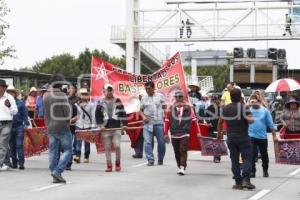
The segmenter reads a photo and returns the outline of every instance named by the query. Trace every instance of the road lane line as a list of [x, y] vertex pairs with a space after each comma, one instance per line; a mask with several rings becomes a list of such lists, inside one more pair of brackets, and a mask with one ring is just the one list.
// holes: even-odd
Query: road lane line
[[73, 182], [66, 182], [68, 183], [64, 183], [54, 184], [38, 188], [31, 190], [34, 192], [39, 192], [50, 189], [62, 186], [67, 184], [71, 184]]
[[53, 184], [51, 185], [50, 185], [42, 187], [32, 190], [34, 192], [38, 192], [50, 189], [64, 185], [65, 184]]
[[272, 190], [264, 189], [262, 190], [253, 196], [248, 199], [250, 200], [259, 200], [260, 199], [271, 191]]
[[299, 173], [300, 172], [300, 168], [298, 168], [298, 169], [294, 171], [289, 174], [291, 176], [293, 176]]
[[134, 168], [143, 166], [149, 164], [146, 162], [144, 163], [143, 163], [131, 166], [132, 167]]

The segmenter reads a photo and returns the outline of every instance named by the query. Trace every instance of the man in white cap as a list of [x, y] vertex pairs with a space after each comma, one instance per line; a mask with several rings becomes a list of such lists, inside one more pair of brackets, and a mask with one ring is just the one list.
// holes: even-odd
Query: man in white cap
[[0, 171], [4, 171], [8, 170], [8, 166], [4, 164], [5, 158], [7, 154], [9, 142], [9, 137], [11, 130], [12, 125], [13, 115], [17, 114], [18, 111], [14, 97], [7, 93], [6, 90], [8, 86], [7, 85], [5, 81], [5, 80], [0, 79]]
[[105, 96], [102, 102], [98, 102], [95, 113], [96, 123], [99, 125], [100, 129], [109, 129], [104, 132], [101, 135], [104, 142], [105, 148], [105, 152], [107, 165], [106, 172], [112, 172], [112, 166], [111, 149], [113, 144], [116, 152], [115, 171], [120, 172], [121, 170], [121, 144], [120, 146], [121, 138], [121, 132], [127, 129], [128, 122], [126, 112], [121, 100], [114, 96], [114, 90], [112, 84], [105, 84], [104, 89], [104, 94]]

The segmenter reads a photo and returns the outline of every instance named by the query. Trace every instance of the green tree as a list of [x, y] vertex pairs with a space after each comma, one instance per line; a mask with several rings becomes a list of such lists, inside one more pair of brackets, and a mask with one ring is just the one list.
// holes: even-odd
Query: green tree
[[0, 0], [0, 62], [1, 66], [4, 62], [4, 59], [7, 57], [14, 57], [15, 48], [14, 50], [13, 46], [6, 46], [5, 44], [6, 34], [7, 28], [8, 30], [10, 26], [9, 26], [8, 22], [7, 22], [3, 19], [10, 11], [7, 6], [7, 5], [4, 0]]
[[77, 66], [76, 68], [76, 58], [73, 56], [67, 53], [65, 53], [63, 54], [51, 57], [50, 59], [48, 58], [41, 62], [36, 63], [32, 68], [32, 70], [36, 72], [53, 74], [54, 73], [61, 73], [65, 75], [66, 76], [76, 76], [80, 74], [80, 70]]
[[53, 56], [35, 64], [32, 68], [24, 68], [21, 70], [28, 71], [32, 71], [42, 73], [47, 73], [51, 74], [56, 73], [62, 73], [67, 77], [74, 76], [78, 76], [82, 74], [89, 74], [90, 72], [92, 55], [93, 56], [100, 58], [113, 64], [114, 65], [125, 69], [125, 64], [126, 62], [124, 57], [119, 58], [117, 57], [113, 57], [109, 56], [106, 52], [102, 50], [100, 51], [96, 49], [91, 51], [87, 48], [82, 52], [80, 52], [77, 58], [68, 53]]

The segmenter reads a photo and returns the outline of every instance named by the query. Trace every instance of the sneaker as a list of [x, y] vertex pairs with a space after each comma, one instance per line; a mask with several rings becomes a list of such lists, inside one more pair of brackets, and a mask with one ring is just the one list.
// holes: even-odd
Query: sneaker
[[120, 163], [116, 163], [115, 166], [115, 170], [116, 172], [120, 172], [121, 170], [121, 164]]
[[89, 163], [89, 161], [90, 163], [89, 158], [85, 158], [84, 161], [84, 163]]
[[242, 187], [250, 190], [255, 189], [255, 185], [254, 185], [249, 181], [243, 181], [242, 183]]
[[51, 175], [53, 178], [53, 180], [56, 180], [52, 182], [54, 183], [66, 183], [66, 180], [60, 175], [62, 174], [51, 173]]
[[9, 168], [7, 165], [3, 164], [0, 168], [0, 171], [7, 171]]
[[163, 165], [163, 161], [161, 161], [159, 160], [157, 164], [159, 165]]
[[263, 177], [267, 177], [265, 178], [269, 177], [268, 171], [265, 171], [264, 169], [263, 173]]
[[177, 174], [183, 176], [185, 175], [185, 171], [184, 168], [180, 168]]
[[112, 164], [107, 164], [107, 168], [106, 168], [105, 172], [112, 172]]
[[24, 170], [25, 169], [24, 165], [20, 165], [19, 168], [20, 170]]
[[153, 166], [154, 165], [154, 161], [148, 161], [148, 165], [147, 163], [148, 166]]
[[142, 155], [138, 155], [134, 154], [134, 155], [131, 156], [136, 159], [140, 159], [144, 157]]

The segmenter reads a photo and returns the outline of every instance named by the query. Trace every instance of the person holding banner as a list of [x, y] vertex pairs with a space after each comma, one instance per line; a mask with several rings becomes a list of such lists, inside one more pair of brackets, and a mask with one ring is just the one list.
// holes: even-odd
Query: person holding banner
[[[227, 127], [227, 144], [230, 151], [230, 157], [232, 165], [233, 179], [235, 179], [235, 184], [232, 189], [245, 189], [243, 188], [251, 189], [255, 189], [255, 185], [250, 182], [251, 169], [252, 163], [252, 155], [251, 142], [250, 138], [248, 134], [248, 128], [250, 123], [253, 123], [253, 117], [249, 108], [245, 106], [245, 104], [241, 103], [242, 96], [241, 94], [241, 90], [235, 88], [231, 91], [230, 96], [232, 102], [226, 106], [221, 108], [221, 115], [220, 119], [218, 123], [218, 134], [217, 138], [222, 139], [222, 128], [224, 121], [226, 121]], [[243, 159], [242, 167], [240, 166], [239, 159], [240, 153]]]
[[[88, 91], [86, 88], [81, 88], [79, 91], [80, 97], [80, 101], [76, 103], [75, 104], [77, 108], [77, 114], [79, 118], [76, 122], [76, 129], [79, 130], [86, 130], [91, 129], [94, 121], [94, 105], [89, 101], [90, 99]], [[73, 160], [77, 163], [80, 163], [81, 157], [82, 140], [77, 140], [76, 138], [76, 155]], [[84, 163], [89, 163], [90, 149], [90, 143], [85, 141], [84, 142]]]
[[158, 165], [163, 165], [163, 160], [165, 155], [166, 149], [165, 145], [163, 129], [164, 119], [164, 111], [166, 108], [165, 98], [164, 98], [163, 94], [155, 92], [155, 85], [153, 81], [149, 81], [145, 83], [145, 89], [147, 93], [147, 96], [144, 96], [141, 101], [141, 108], [140, 113], [144, 121], [143, 134], [145, 142], [145, 151], [146, 157], [148, 161], [148, 166], [154, 166], [154, 158], [152, 145], [153, 141], [153, 136], [155, 136], [157, 140], [158, 144]]
[[[216, 134], [218, 126], [218, 123], [220, 115], [220, 108], [221, 100], [219, 96], [215, 95], [211, 97], [212, 104], [207, 108], [205, 112], [206, 120], [209, 130], [209, 137], [216, 138], [217, 135]], [[214, 156], [213, 161], [215, 163], [220, 163], [221, 159], [221, 156]]]
[[104, 93], [105, 97], [102, 101], [98, 101], [95, 114], [96, 123], [100, 126], [101, 131], [101, 135], [104, 142], [106, 159], [107, 163], [107, 167], [106, 172], [112, 172], [112, 157], [111, 159], [112, 143], [113, 143], [116, 153], [115, 169], [117, 172], [121, 171], [121, 144], [120, 146], [121, 138], [121, 132], [127, 129], [127, 123], [128, 125], [127, 116], [122, 101], [118, 98], [114, 97], [114, 92], [112, 84], [104, 84]]
[[[51, 172], [51, 176], [53, 177], [53, 183], [66, 183], [66, 180], [62, 177], [62, 173], [65, 169], [72, 156], [72, 135], [69, 127], [69, 123], [71, 116], [71, 107], [69, 103], [66, 94], [62, 90], [62, 85], [65, 81], [64, 75], [59, 74], [55, 74], [51, 77], [50, 82], [51, 86], [48, 90], [44, 95], [43, 101], [44, 109], [44, 116], [47, 129], [47, 133], [49, 138], [49, 168]], [[64, 151], [63, 152], [58, 161], [60, 150]]]
[[188, 103], [184, 102], [184, 93], [181, 91], [177, 91], [175, 94], [176, 101], [174, 105], [171, 105], [166, 114], [165, 120], [164, 135], [165, 140], [168, 144], [170, 140], [168, 133], [169, 129], [170, 130], [172, 142], [173, 147], [177, 164], [179, 170], [177, 174], [181, 175], [185, 175], [185, 171], [187, 166], [187, 154], [189, 143], [190, 129], [194, 128], [198, 129], [196, 134], [200, 134], [199, 126], [197, 124], [197, 120], [194, 114], [192, 107]]
[[300, 108], [299, 110], [300, 103], [294, 98], [290, 98], [288, 102], [285, 105], [285, 109], [283, 113], [282, 112], [281, 120], [286, 133], [296, 133], [300, 134]]
[[259, 97], [255, 94], [251, 96], [249, 100], [249, 104], [251, 107], [250, 111], [251, 111], [254, 118], [254, 122], [253, 123], [249, 125], [249, 129], [248, 131], [251, 138], [252, 148], [252, 168], [251, 177], [254, 178], [255, 176], [256, 171], [255, 160], [257, 153], [257, 152], [258, 147], [262, 158], [263, 177], [269, 177], [268, 171], [269, 165], [268, 146], [267, 133], [267, 129], [268, 127], [271, 131], [273, 136], [273, 140], [276, 141], [277, 139], [272, 118], [270, 111], [266, 108], [264, 106], [260, 101]]

